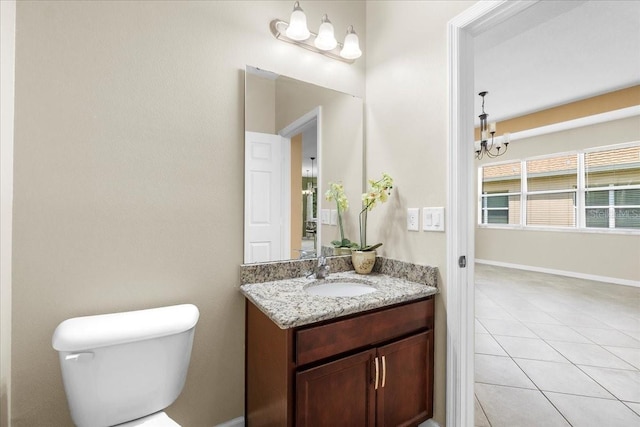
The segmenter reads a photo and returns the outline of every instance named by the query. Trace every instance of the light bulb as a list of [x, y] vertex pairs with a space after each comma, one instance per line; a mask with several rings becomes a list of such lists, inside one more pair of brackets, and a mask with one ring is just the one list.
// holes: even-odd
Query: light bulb
[[294, 8], [290, 18], [290, 22], [287, 28], [286, 32], [286, 36], [291, 39], [299, 41], [305, 40], [310, 37], [310, 33], [307, 27], [307, 21], [306, 16], [303, 11], [300, 7], [299, 2], [295, 1]]
[[359, 40], [357, 35], [353, 29], [353, 26], [350, 25], [348, 28], [343, 47], [340, 53], [340, 56], [346, 59], [356, 59], [360, 57], [362, 53], [359, 47]]
[[334, 49], [337, 45], [337, 40], [335, 39], [333, 26], [329, 20], [327, 15], [325, 13], [322, 18], [318, 33], [314, 43], [317, 48], [321, 50], [328, 51]]

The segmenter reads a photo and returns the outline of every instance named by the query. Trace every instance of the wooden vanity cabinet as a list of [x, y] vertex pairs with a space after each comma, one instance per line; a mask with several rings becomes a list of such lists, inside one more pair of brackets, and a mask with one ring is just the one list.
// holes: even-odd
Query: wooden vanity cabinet
[[415, 426], [432, 416], [433, 384], [433, 297], [423, 299], [312, 325], [282, 330], [251, 303], [247, 301], [246, 326], [246, 418], [247, 426], [296, 426], [301, 427], [324, 426]]

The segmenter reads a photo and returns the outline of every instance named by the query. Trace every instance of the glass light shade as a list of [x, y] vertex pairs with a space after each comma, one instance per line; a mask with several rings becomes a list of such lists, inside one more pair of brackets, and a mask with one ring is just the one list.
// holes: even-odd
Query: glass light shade
[[474, 148], [475, 152], [479, 152], [481, 149], [481, 145], [480, 141], [475, 141], [474, 144]]
[[359, 47], [359, 39], [352, 26], [349, 26], [348, 28], [343, 47], [340, 53], [340, 56], [346, 59], [356, 59], [360, 57], [362, 53]]
[[315, 45], [318, 49], [326, 51], [334, 49], [337, 45], [337, 41], [334, 35], [334, 28], [329, 20], [327, 15], [325, 14], [322, 19], [322, 22], [319, 28], [318, 35], [314, 42]]
[[290, 22], [286, 30], [286, 36], [291, 39], [299, 41], [305, 40], [310, 37], [310, 33], [307, 26], [307, 21], [306, 16], [303, 11], [300, 7], [298, 1], [294, 5], [294, 9], [292, 13], [290, 18]]

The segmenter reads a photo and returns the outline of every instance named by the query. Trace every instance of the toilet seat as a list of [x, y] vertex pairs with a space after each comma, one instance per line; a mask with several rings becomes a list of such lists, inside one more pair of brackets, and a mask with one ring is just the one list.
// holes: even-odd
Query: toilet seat
[[164, 412], [158, 412], [151, 415], [115, 426], [113, 427], [182, 427], [173, 420]]

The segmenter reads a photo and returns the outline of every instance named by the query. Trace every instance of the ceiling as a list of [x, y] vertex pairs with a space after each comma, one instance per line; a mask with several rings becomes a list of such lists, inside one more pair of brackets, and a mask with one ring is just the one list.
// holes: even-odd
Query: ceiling
[[[489, 121], [499, 121], [640, 84], [640, 1], [539, 1], [512, 18], [475, 37], [475, 92], [488, 91], [485, 101], [485, 110], [489, 115]], [[481, 98], [476, 95], [476, 117], [481, 111]]]

